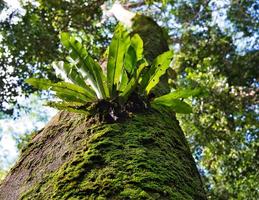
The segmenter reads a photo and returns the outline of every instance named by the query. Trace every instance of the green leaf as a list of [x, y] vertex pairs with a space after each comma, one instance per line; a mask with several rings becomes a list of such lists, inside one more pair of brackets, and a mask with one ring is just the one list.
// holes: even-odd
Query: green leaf
[[83, 114], [88, 114], [90, 113], [85, 110], [79, 108], [82, 106], [83, 106], [85, 105], [77, 102], [68, 102], [70, 103], [64, 102], [47, 102], [46, 106], [49, 106], [55, 108], [59, 110], [65, 110], [78, 113]]
[[148, 95], [151, 90], [151, 89], [155, 87], [159, 82], [160, 77], [165, 74], [166, 70], [169, 68], [171, 61], [173, 57], [173, 53], [172, 51], [168, 51], [160, 55], [156, 58], [152, 64], [152, 65], [149, 72], [150, 77], [148, 83], [146, 87], [146, 91]]
[[144, 68], [148, 66], [148, 62], [144, 59], [143, 58], [140, 62], [139, 60], [139, 65], [136, 69], [132, 77], [125, 88], [125, 89], [119, 96], [121, 100], [122, 103], [126, 101], [128, 98], [128, 97], [133, 91], [136, 87], [138, 83], [141, 76], [141, 74]]
[[25, 83], [29, 84], [38, 89], [43, 90], [48, 90], [52, 87], [52, 83], [51, 81], [47, 79], [43, 79], [29, 78], [30, 79], [26, 79], [25, 82]]
[[151, 103], [151, 105], [155, 108], [161, 106], [165, 106], [173, 110], [174, 112], [187, 114], [192, 112], [192, 108], [186, 103], [178, 99], [183, 98], [187, 98], [191, 96], [196, 96], [200, 94], [201, 93], [201, 89], [199, 88], [192, 89], [188, 88], [184, 88], [186, 89], [178, 89], [175, 91], [165, 95], [155, 98]]
[[109, 91], [111, 96], [116, 94], [115, 93], [116, 89], [118, 89], [120, 81], [121, 81], [121, 76], [123, 75], [122, 70], [123, 70], [124, 58], [126, 52], [130, 44], [130, 37], [128, 33], [125, 29], [120, 23], [116, 28], [115, 32], [110, 45], [109, 47], [109, 51], [107, 67], [107, 80]]
[[[107, 84], [107, 79], [102, 70], [100, 66], [94, 59], [89, 56], [87, 56], [83, 62], [80, 69], [80, 67], [79, 66], [79, 70], [81, 73], [86, 72], [86, 74], [85, 78], [88, 78], [88, 69], [91, 68], [92, 68], [92, 72], [94, 79], [93, 83], [97, 83], [92, 85], [94, 86], [93, 87], [98, 89], [96, 90], [100, 93], [96, 95], [99, 97], [97, 98], [102, 99], [110, 96], [109, 95]], [[80, 70], [81, 69], [83, 70]]]
[[123, 74], [122, 75], [120, 86], [119, 91], [122, 92], [124, 91], [127, 86], [129, 78], [128, 80], [128, 77], [126, 71], [122, 71]]
[[69, 44], [70, 34], [66, 32], [62, 32], [60, 35], [60, 39], [62, 44], [67, 48], [69, 48]]
[[73, 83], [86, 89], [86, 91], [84, 92], [88, 93], [88, 96], [95, 98], [96, 98], [96, 94], [95, 93], [90, 86], [85, 83], [85, 81], [82, 76], [77, 70], [75, 66], [71, 65], [71, 64], [60, 61], [61, 62], [54, 62], [53, 64], [55, 67], [60, 69], [60, 70], [65, 72], [67, 76]]
[[142, 58], [143, 60], [143, 50], [144, 52], [143, 44], [143, 40], [141, 38], [138, 34], [134, 34], [132, 38], [131, 39], [131, 46], [135, 49], [137, 61], [141, 60]]
[[187, 98], [191, 96], [196, 96], [201, 93], [201, 89], [199, 88], [192, 89], [190, 88], [187, 88], [183, 89], [178, 89], [170, 93], [159, 97], [155, 99], [157, 103], [164, 102], [169, 102], [174, 99], [185, 98]]
[[70, 50], [70, 55], [71, 59], [68, 60], [72, 63], [72, 64], [77, 66], [78, 70], [78, 72], [82, 74], [84, 79], [88, 81], [90, 86], [92, 87], [96, 94], [99, 99], [105, 98], [109, 96], [108, 91], [106, 80], [106, 78], [99, 64], [92, 58], [90, 56], [87, 51], [80, 42], [77, 41], [75, 37], [71, 36], [70, 36], [66, 33], [62, 33], [61, 36], [61, 41], [64, 46], [69, 50]]
[[134, 70], [135, 67], [136, 69], [137, 60], [136, 53], [135, 49], [131, 46], [129, 46], [127, 53], [125, 55], [124, 63], [124, 67], [128, 74], [131, 75], [133, 74]]
[[142, 59], [143, 59], [143, 42], [139, 35], [137, 34], [136, 34], [131, 38], [131, 42], [126, 54], [125, 55], [124, 63], [124, 67], [129, 75], [129, 76], [133, 74], [135, 69], [136, 69], [137, 63], [139, 61]]
[[90, 102], [90, 100], [85, 98], [85, 97], [80, 94], [76, 94], [76, 92], [72, 91], [65, 90], [67, 89], [61, 91], [60, 89], [56, 89], [55, 92], [55, 96], [63, 100], [64, 101], [68, 102], [72, 102], [83, 103]]
[[182, 101], [178, 99], [172, 99], [170, 102], [166, 101], [156, 101], [156, 98], [155, 100], [151, 102], [151, 106], [156, 109], [159, 110], [160, 110], [161, 106], [167, 107], [166, 108], [166, 110], [171, 110], [177, 113], [188, 114], [192, 112], [192, 107], [183, 101]]
[[87, 102], [96, 99], [95, 97], [89, 96], [89, 92], [85, 89], [77, 85], [71, 83], [65, 82], [62, 81], [62, 82], [55, 83], [51, 89], [52, 90], [61, 93], [70, 94], [75, 96]]
[[72, 100], [70, 101], [83, 102], [87, 102], [95, 100], [96, 99], [91, 96], [88, 96], [89, 92], [85, 89], [81, 87], [71, 83], [63, 82], [53, 83], [50, 81], [46, 79], [41, 79], [29, 78], [31, 79], [27, 79], [26, 82], [27, 83], [39, 89], [46, 90], [51, 89], [49, 90], [55, 91], [57, 96], [67, 101], [70, 99]]

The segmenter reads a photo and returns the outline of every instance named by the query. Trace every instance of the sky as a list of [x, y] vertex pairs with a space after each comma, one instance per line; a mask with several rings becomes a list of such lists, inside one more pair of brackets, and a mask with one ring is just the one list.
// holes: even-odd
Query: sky
[[[43, 108], [41, 105], [35, 106], [35, 101], [37, 97], [32, 95], [28, 100], [22, 99], [22, 98], [18, 101], [27, 106], [30, 105], [36, 109], [34, 113], [23, 113], [23, 116], [16, 119], [8, 118], [0, 119], [0, 149], [1, 147], [0, 156], [0, 168], [7, 169], [10, 165], [14, 163], [18, 155], [18, 152], [16, 147], [16, 143], [15, 136], [16, 138], [20, 135], [27, 133], [27, 134], [36, 129], [39, 129], [43, 127], [45, 123], [41, 120], [40, 116], [35, 118], [34, 115], [38, 115], [36, 114], [42, 112], [41, 118], [43, 116], [45, 117], [45, 121], [55, 114], [56, 111], [51, 110], [47, 110], [47, 108]], [[0, 19], [6, 18], [11, 11], [15, 10], [20, 8], [18, 0], [5, 0], [9, 7], [10, 7], [10, 11], [3, 11], [0, 15]]]
[[22, 12], [22, 10], [18, 1], [19, 0], [4, 0], [7, 4], [9, 8], [8, 10], [4, 9], [0, 14], [0, 20], [3, 19], [7, 18], [14, 10], [20, 10], [18, 11]]
[[3, 0], [8, 3], [8, 5], [13, 7], [14, 8], [19, 8], [19, 4], [18, 0]]
[[[33, 94], [28, 97], [30, 98], [20, 97], [18, 101], [21, 107], [25, 107], [30, 110], [28, 111], [22, 109], [18, 111], [20, 116], [15, 119], [9, 117], [0, 119], [0, 150], [1, 148], [0, 155], [0, 169], [8, 169], [14, 162], [16, 160], [19, 153], [17, 147], [16, 148], [17, 139], [21, 136], [25, 134], [29, 134], [36, 130], [39, 130], [44, 127], [47, 122], [57, 113], [57, 110], [44, 106], [43, 106], [46, 101], [46, 97], [45, 99], [36, 95], [37, 94]], [[14, 114], [16, 116], [16, 108]]]

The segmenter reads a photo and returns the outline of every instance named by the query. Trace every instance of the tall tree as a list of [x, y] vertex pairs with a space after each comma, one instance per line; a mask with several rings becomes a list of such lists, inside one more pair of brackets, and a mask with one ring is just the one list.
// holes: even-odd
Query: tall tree
[[[175, 116], [169, 111], [159, 112], [152, 109], [147, 105], [140, 103], [141, 95], [132, 90], [125, 106], [131, 105], [129, 116], [122, 115], [125, 108], [109, 111], [108, 116], [113, 118], [112, 122], [109, 118], [97, 117], [104, 114], [106, 117], [105, 99], [98, 100], [93, 110], [94, 114], [89, 116], [69, 113], [64, 111], [59, 113], [41, 132], [36, 135], [22, 155], [20, 160], [0, 186], [0, 199], [7, 199], [131, 199], [206, 199], [201, 180], [184, 135]], [[162, 52], [169, 48], [162, 49], [159, 45], [164, 41], [160, 28], [152, 19], [137, 14], [133, 19], [133, 33], [139, 32], [142, 36], [144, 41], [144, 50], [150, 62]], [[120, 58], [124, 59], [125, 70], [130, 73], [127, 62], [132, 62], [138, 58], [141, 48], [136, 49], [136, 58], [128, 59], [127, 55], [133, 56], [133, 49], [137, 43], [132, 38], [133, 46], [125, 47], [128, 41], [123, 32], [119, 32], [113, 39], [109, 49], [107, 76], [108, 87], [113, 90], [109, 83], [110, 68], [115, 69], [114, 76], [115, 83], [114, 87], [118, 87], [116, 79], [118, 66], [123, 64]], [[82, 61], [75, 64], [81, 66], [87, 66], [89, 61], [89, 80], [91, 76], [90, 70], [94, 68], [94, 62], [84, 53], [77, 55], [83, 48], [73, 39], [68, 39], [67, 33], [62, 35], [65, 47], [71, 47], [70, 59], [78, 59]], [[153, 72], [161, 73], [166, 64], [162, 61], [156, 60], [149, 70], [143, 76], [142, 81], [145, 81], [145, 75]], [[117, 94], [111, 91], [107, 103], [115, 103], [116, 108], [120, 101], [116, 101]], [[155, 44], [155, 40], [159, 40], [157, 50], [146, 48], [152, 40]], [[69, 73], [73, 81], [80, 76], [72, 76], [77, 72]], [[57, 95], [63, 98], [62, 91], [57, 90]], [[124, 47], [129, 54], [123, 56]], [[151, 78], [147, 85], [155, 80], [150, 74]], [[71, 101], [72, 94], [65, 99]], [[145, 26], [139, 26], [143, 23], [145, 19]], [[165, 62], [169, 64], [167, 57]], [[153, 65], [158, 69], [152, 69]], [[123, 12], [127, 12], [121, 7]], [[156, 38], [152, 37], [154, 33]], [[132, 80], [136, 79], [134, 75]], [[131, 69], [137, 71], [139, 69]]]
[[[188, 1], [176, 0], [158, 1], [147, 1], [124, 1], [129, 7], [133, 7], [137, 10], [152, 16], [163, 25], [169, 36], [169, 44], [177, 50], [174, 68], [178, 75], [178, 81], [174, 83], [177, 87], [198, 86], [203, 87], [208, 95], [198, 99], [194, 98], [191, 102], [194, 107], [194, 114], [186, 116], [178, 116], [192, 149], [207, 186], [209, 197], [213, 199], [255, 199], [258, 194], [257, 178], [258, 174], [258, 130], [256, 126], [258, 122], [258, 72], [257, 68], [258, 58], [258, 0], [244, 1], [220, 1], [208, 0]], [[9, 88], [1, 91], [2, 102], [10, 102], [7, 97], [13, 98], [16, 94], [17, 83], [10, 81], [10, 77], [15, 77], [11, 80], [19, 80], [18, 84], [22, 84], [24, 89], [29, 92], [34, 91], [23, 83], [24, 78], [38, 72], [38, 76], [43, 75], [55, 80], [53, 73], [46, 63], [51, 63], [53, 59], [63, 56], [58, 53], [56, 47], [60, 47], [57, 34], [59, 30], [87, 30], [87, 44], [97, 44], [89, 46], [97, 59], [102, 46], [108, 43], [102, 27], [112, 27], [110, 23], [99, 26], [101, 11], [99, 1], [55, 1], [44, 0], [34, 4], [27, 4], [23, 5], [28, 14], [13, 13], [1, 27], [4, 38], [1, 51], [7, 51], [9, 44], [12, 56], [0, 54], [1, 67], [5, 70], [5, 74], [0, 73], [1, 78], [0, 83], [3, 88]], [[38, 35], [47, 35], [53, 43], [43, 42], [39, 46]], [[14, 66], [14, 71], [8, 71], [6, 66]], [[47, 52], [45, 57], [38, 53]], [[16, 57], [21, 58], [19, 62], [15, 61]], [[26, 38], [26, 34], [30, 34], [30, 39]], [[17, 18], [21, 20], [13, 23]], [[93, 33], [97, 39], [93, 40]], [[21, 65], [22, 60], [26, 60]]]

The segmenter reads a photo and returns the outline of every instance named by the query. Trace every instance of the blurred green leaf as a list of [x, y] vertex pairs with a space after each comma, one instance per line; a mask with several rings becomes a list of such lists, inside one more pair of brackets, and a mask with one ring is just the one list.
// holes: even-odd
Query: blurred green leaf
[[107, 67], [107, 79], [110, 95], [114, 95], [115, 91], [119, 88], [121, 82], [121, 77], [123, 74], [122, 70], [123, 72], [124, 57], [130, 44], [130, 38], [129, 34], [121, 24], [117, 25], [117, 26], [109, 48], [108, 62]]
[[192, 107], [183, 101], [182, 101], [178, 99], [172, 99], [169, 101], [156, 101], [156, 98], [155, 100], [151, 102], [151, 106], [156, 109], [159, 110], [161, 109], [161, 106], [165, 106], [167, 111], [168, 110], [178, 113], [187, 114], [193, 113], [192, 112]]
[[146, 91], [148, 95], [153, 87], [154, 88], [159, 82], [160, 77], [165, 74], [166, 70], [170, 67], [170, 64], [173, 58], [173, 53], [172, 51], [168, 51], [160, 55], [156, 58], [152, 64], [152, 65], [149, 71], [150, 77], [148, 83], [146, 87]]

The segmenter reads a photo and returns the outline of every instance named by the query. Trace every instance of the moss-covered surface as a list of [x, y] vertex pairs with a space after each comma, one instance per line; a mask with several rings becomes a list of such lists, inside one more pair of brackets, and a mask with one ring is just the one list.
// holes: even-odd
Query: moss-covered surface
[[21, 199], [31, 199], [35, 200], [48, 199], [141, 199], [205, 199], [204, 194], [198, 173], [182, 133], [176, 120], [172, 120], [169, 116], [149, 112], [144, 114], [139, 114], [128, 120], [122, 123], [112, 124], [102, 124], [89, 126], [84, 131], [86, 135], [90, 136], [80, 141], [80, 145], [75, 149], [72, 145], [71, 150], [75, 155], [54, 172], [48, 174], [39, 182], [33, 185], [30, 190], [23, 193]]

